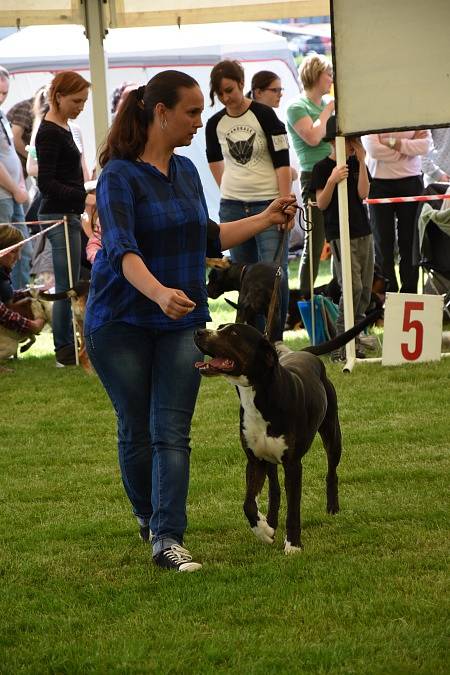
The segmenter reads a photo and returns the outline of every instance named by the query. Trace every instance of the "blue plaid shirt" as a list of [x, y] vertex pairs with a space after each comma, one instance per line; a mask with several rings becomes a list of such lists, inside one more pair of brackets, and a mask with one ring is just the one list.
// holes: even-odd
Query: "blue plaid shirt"
[[[170, 161], [168, 177], [151, 165], [143, 162], [116, 159], [109, 161], [101, 174], [96, 189], [98, 213], [102, 229], [102, 249], [97, 253], [93, 267], [85, 320], [85, 335], [90, 334], [108, 322], [124, 322], [143, 327], [174, 331], [210, 321], [205, 280], [205, 262], [207, 239], [208, 212], [198, 172], [189, 158], [174, 154]], [[183, 290], [196, 305], [194, 311], [176, 321], [166, 316], [157, 304], [147, 298], [125, 279], [122, 269], [122, 257], [129, 252], [139, 255], [153, 275], [165, 286]], [[220, 241], [217, 236], [213, 243], [214, 255], [220, 255]]]

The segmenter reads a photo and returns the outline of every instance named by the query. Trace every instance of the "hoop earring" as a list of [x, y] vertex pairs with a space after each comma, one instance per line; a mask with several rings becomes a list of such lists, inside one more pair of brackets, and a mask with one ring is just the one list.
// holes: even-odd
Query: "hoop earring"
[[166, 118], [162, 118], [160, 121], [160, 125], [162, 130], [164, 130], [167, 126], [167, 120]]

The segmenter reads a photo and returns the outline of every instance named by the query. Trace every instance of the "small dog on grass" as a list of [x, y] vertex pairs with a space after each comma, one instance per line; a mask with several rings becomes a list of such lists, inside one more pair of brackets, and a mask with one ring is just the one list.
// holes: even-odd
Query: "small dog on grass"
[[[17, 355], [18, 349], [22, 353], [28, 350], [36, 342], [36, 337], [34, 333], [25, 334], [14, 331], [0, 325], [0, 360], [4, 360]], [[23, 316], [28, 319], [43, 319], [48, 322], [48, 315], [42, 302], [33, 298], [24, 298], [13, 303], [7, 305], [9, 309]]]
[[79, 343], [78, 351], [79, 357], [79, 361], [83, 368], [88, 373], [92, 373], [93, 369], [86, 350], [84, 339], [84, 319], [87, 300], [90, 285], [88, 280], [80, 280], [73, 288], [66, 291], [55, 293], [40, 292], [38, 298], [47, 302], [53, 302], [59, 300], [71, 298], [74, 311]]

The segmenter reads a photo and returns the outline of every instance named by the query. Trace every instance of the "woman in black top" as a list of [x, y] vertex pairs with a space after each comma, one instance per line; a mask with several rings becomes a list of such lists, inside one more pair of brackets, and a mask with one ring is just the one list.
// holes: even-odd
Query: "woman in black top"
[[[77, 73], [69, 71], [57, 74], [51, 83], [48, 96], [49, 100], [49, 110], [42, 121], [37, 134], [35, 143], [39, 167], [38, 186], [42, 194], [42, 201], [39, 214], [41, 220], [61, 219], [64, 214], [68, 216], [70, 246], [73, 283], [78, 282], [80, 269], [81, 232], [80, 215], [84, 210], [86, 201], [96, 199], [91, 196], [87, 198], [84, 183], [80, 152], [74, 140], [68, 123], [68, 119], [75, 119], [82, 111], [88, 97], [90, 83]], [[75, 355], [70, 305], [69, 299], [55, 302], [53, 313], [53, 334], [57, 365], [75, 365]], [[47, 236], [51, 244], [55, 279], [55, 292], [67, 290], [70, 286], [68, 273], [66, 247], [63, 225], [49, 232]]]

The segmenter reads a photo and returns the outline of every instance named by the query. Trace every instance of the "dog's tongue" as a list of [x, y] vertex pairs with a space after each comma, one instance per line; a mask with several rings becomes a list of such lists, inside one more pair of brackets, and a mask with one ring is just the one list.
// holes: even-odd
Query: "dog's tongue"
[[234, 367], [234, 363], [232, 360], [220, 357], [216, 357], [206, 361], [195, 362], [195, 367], [201, 369], [212, 369], [222, 371], [231, 371]]

